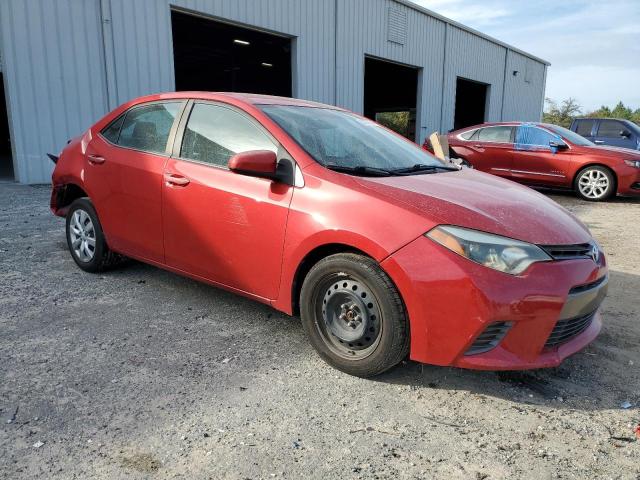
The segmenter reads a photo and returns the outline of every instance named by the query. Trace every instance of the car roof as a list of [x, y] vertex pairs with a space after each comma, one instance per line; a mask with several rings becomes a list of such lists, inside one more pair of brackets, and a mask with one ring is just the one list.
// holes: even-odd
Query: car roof
[[191, 91], [181, 91], [179, 92], [169, 92], [141, 97], [135, 100], [136, 104], [152, 101], [178, 99], [196, 99], [225, 101], [225, 99], [238, 101], [246, 104], [255, 105], [281, 105], [320, 108], [325, 108], [339, 110], [344, 110], [338, 107], [302, 99], [249, 93], [227, 92]]

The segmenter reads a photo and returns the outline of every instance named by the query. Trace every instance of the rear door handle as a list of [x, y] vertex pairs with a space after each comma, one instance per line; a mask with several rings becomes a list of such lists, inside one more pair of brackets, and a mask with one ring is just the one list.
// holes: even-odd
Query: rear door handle
[[89, 163], [96, 165], [105, 163], [105, 158], [97, 155], [94, 155], [90, 154], [89, 156], [88, 154], [88, 159]]
[[474, 147], [477, 148], [483, 148], [483, 145], [479, 144], [475, 144]]
[[189, 184], [190, 180], [187, 178], [183, 176], [176, 174], [165, 173], [164, 176], [165, 182], [169, 185], [181, 186], [185, 186]]

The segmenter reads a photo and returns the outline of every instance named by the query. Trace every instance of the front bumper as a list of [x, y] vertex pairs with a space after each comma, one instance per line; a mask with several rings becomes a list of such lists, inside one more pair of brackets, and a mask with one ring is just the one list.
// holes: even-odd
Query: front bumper
[[[472, 369], [515, 370], [558, 366], [563, 359], [585, 347], [598, 335], [602, 325], [599, 308], [607, 289], [607, 269], [605, 257], [601, 254], [598, 264], [589, 259], [557, 261], [533, 264], [523, 276], [508, 275], [471, 262], [424, 237], [420, 237], [385, 260], [382, 265], [396, 283], [405, 302], [410, 319], [411, 337], [410, 357], [414, 360], [437, 365], [449, 365]], [[507, 323], [506, 333], [489, 349], [471, 355], [473, 345], [491, 325]], [[563, 319], [567, 325], [559, 324]]]
[[640, 195], [640, 169], [629, 166], [622, 167], [616, 171], [617, 181], [617, 193], [621, 195]]

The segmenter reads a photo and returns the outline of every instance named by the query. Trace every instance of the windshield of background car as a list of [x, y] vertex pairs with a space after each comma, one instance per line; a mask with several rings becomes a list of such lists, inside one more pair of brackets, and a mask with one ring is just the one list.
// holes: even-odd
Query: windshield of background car
[[566, 128], [554, 125], [548, 125], [544, 125], [546, 128], [559, 135], [573, 144], [579, 146], [591, 146], [596, 145], [590, 141], [578, 134]]
[[424, 165], [440, 167], [445, 166], [442, 162], [416, 145], [388, 131], [377, 124], [347, 112], [325, 108], [274, 105], [261, 105], [261, 109], [296, 141], [310, 155], [323, 166], [336, 166], [348, 168], [369, 168], [389, 170], [408, 168], [418, 165]]

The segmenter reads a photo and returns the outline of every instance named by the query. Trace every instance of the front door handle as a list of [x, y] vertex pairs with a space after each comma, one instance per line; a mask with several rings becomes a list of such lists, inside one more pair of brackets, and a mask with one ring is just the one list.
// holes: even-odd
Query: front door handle
[[189, 179], [183, 176], [177, 174], [165, 173], [164, 176], [165, 181], [168, 185], [183, 186], [189, 185], [190, 181]]
[[97, 155], [90, 154], [89, 153], [88, 158], [89, 163], [96, 165], [102, 164], [105, 163], [105, 158]]
[[602, 140], [595, 140], [594, 143], [597, 144], [603, 144], [606, 143]]

